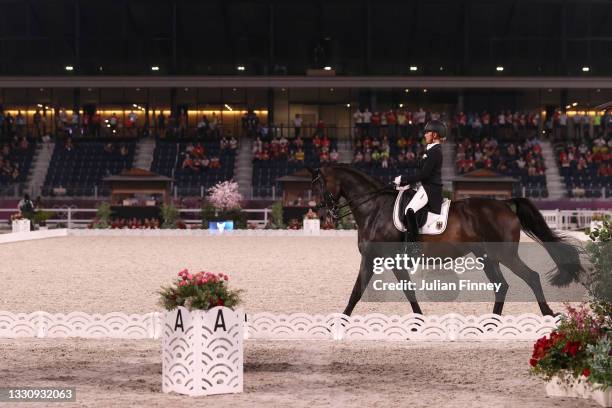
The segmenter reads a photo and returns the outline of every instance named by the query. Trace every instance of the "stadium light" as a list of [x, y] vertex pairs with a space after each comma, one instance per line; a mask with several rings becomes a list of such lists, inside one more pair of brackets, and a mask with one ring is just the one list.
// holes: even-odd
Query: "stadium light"
[[238, 65], [237, 68], [238, 71], [245, 71], [245, 66], [241, 65]]
[[233, 110], [227, 103], [223, 105], [230, 111], [234, 111]]
[[71, 65], [67, 65], [66, 67], [65, 65], [65, 70], [68, 71], [73, 71], [74, 69], [75, 68]]
[[504, 71], [504, 67], [502, 66], [497, 66], [496, 69], [496, 71], [500, 72]]
[[590, 67], [586, 66], [583, 66], [582, 69], [583, 72], [588, 72], [590, 71]]
[[429, 91], [427, 89], [423, 89], [423, 92], [426, 93]]
[[571, 107], [571, 105], [566, 105], [566, 109], [570, 109]]
[[410, 89], [406, 88], [405, 91], [405, 93], [409, 93], [410, 91]]
[[348, 102], [346, 105], [347, 108], [350, 108], [351, 106], [350, 102], [349, 104]]
[[152, 66], [151, 69], [153, 71], [159, 71], [160, 67], [159, 69], [159, 66]]
[[403, 103], [400, 103], [399, 106], [399, 108], [403, 108], [404, 104], [403, 106]]
[[332, 67], [330, 66], [325, 66], [323, 69], [327, 71], [331, 71], [332, 69]]
[[416, 66], [410, 66], [410, 71], [417, 71], [418, 69], [418, 67]]
[[577, 102], [573, 102], [572, 105], [574, 107], [576, 107], [578, 103]]

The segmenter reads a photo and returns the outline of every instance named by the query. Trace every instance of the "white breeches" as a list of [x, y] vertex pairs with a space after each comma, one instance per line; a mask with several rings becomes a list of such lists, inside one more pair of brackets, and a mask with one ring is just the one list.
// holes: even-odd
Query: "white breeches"
[[427, 194], [422, 185], [420, 185], [415, 194], [409, 203], [404, 212], [407, 213], [408, 209], [412, 209], [414, 213], [415, 213], [422, 208], [428, 203], [428, 198]]

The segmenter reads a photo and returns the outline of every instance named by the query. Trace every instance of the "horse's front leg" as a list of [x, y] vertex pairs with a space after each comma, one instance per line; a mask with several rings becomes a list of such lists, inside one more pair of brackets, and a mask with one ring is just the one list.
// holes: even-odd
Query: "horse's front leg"
[[354, 309], [357, 303], [361, 298], [373, 274], [373, 271], [371, 261], [371, 257], [364, 254], [361, 261], [360, 268], [359, 272], [352, 291], [347, 305], [343, 313], [348, 316], [350, 316]]

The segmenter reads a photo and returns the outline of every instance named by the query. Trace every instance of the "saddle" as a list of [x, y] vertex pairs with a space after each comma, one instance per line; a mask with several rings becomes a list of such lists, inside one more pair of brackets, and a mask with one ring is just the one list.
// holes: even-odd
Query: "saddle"
[[[451, 200], [444, 199], [442, 203], [440, 215], [429, 211], [429, 205], [425, 206], [416, 213], [417, 224], [419, 228], [419, 234], [432, 235], [437, 235], [443, 233], [446, 228]], [[395, 203], [393, 213], [393, 221], [396, 228], [403, 233], [407, 230], [404, 224], [404, 216], [406, 207], [416, 192], [417, 191], [407, 186], [397, 188], [398, 192]]]

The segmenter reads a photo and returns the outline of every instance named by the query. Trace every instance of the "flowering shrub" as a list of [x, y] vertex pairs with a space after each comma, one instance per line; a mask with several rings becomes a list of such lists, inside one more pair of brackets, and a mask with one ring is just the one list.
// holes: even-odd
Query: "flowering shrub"
[[233, 181], [218, 182], [215, 186], [208, 189], [209, 194], [208, 201], [217, 209], [221, 211], [225, 211], [233, 209], [240, 209], [240, 203], [243, 198], [238, 189], [238, 184]]
[[605, 318], [595, 314], [584, 305], [577, 309], [571, 307], [567, 307], [567, 316], [562, 319], [557, 329], [549, 335], [538, 339], [534, 346], [530, 362], [532, 373], [543, 376], [546, 380], [550, 380], [554, 375], [568, 380], [570, 376], [576, 378], [582, 376], [590, 382], [600, 384], [604, 387], [612, 385], [609, 372], [600, 376], [600, 371], [611, 365], [610, 356], [611, 351], [608, 336], [608, 329], [605, 325]]
[[14, 221], [25, 219], [25, 217], [19, 212], [20, 213], [11, 214], [10, 218], [12, 223], [13, 220]]
[[166, 310], [171, 310], [179, 306], [183, 306], [190, 310], [206, 310], [218, 306], [224, 306], [233, 308], [240, 303], [241, 290], [229, 290], [228, 285], [229, 277], [223, 273], [199, 272], [195, 274], [191, 274], [186, 268], [178, 273], [178, 277], [172, 286], [162, 288], [160, 303]]

